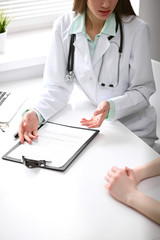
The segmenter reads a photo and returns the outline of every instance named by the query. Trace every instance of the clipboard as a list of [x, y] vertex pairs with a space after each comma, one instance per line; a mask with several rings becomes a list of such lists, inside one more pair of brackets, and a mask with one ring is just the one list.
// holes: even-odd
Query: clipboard
[[37, 140], [32, 142], [32, 144], [27, 143], [26, 140], [22, 145], [20, 141], [15, 145], [6, 153], [2, 157], [1, 159], [23, 164], [30, 168], [38, 167], [53, 170], [61, 171], [65, 171], [68, 167], [87, 146], [97, 135], [101, 131], [97, 130], [78, 127], [60, 124], [48, 121], [37, 131], [39, 136]]

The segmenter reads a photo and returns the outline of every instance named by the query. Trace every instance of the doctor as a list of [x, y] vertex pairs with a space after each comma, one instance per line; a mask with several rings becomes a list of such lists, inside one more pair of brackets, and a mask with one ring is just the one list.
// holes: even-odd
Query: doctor
[[118, 120], [140, 137], [152, 147], [156, 138], [156, 114], [154, 109], [149, 103], [149, 98], [155, 91], [155, 85], [152, 72], [149, 47], [149, 31], [148, 26], [145, 22], [135, 15], [129, 0], [74, 0], [73, 7], [73, 13], [63, 15], [54, 22], [52, 43], [45, 67], [43, 89], [37, 102], [31, 110], [27, 110], [20, 123], [19, 130], [19, 136], [22, 143], [26, 140], [30, 143], [38, 137], [37, 132], [38, 125], [49, 119], [64, 107], [69, 99], [74, 83], [78, 84], [93, 104], [97, 107], [90, 120], [83, 118], [81, 124], [90, 128], [100, 127], [105, 118], [109, 120]]

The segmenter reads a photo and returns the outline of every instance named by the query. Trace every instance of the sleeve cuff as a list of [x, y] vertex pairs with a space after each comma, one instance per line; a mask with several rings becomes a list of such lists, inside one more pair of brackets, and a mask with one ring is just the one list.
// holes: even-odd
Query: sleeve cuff
[[45, 121], [45, 120], [41, 114], [35, 109], [33, 109], [37, 115], [39, 122], [39, 126], [43, 124]]
[[[45, 121], [45, 120], [41, 114], [35, 109], [33, 109], [31, 110], [34, 110], [38, 118], [39, 122], [39, 126], [43, 124]], [[24, 115], [24, 114], [28, 112], [30, 110], [32, 109], [30, 109], [28, 109], [24, 111], [22, 115], [23, 117]]]
[[106, 118], [106, 119], [111, 121], [112, 120], [114, 119], [116, 113], [115, 106], [114, 102], [112, 101], [108, 101], [110, 105], [110, 110], [109, 110], [107, 115]]

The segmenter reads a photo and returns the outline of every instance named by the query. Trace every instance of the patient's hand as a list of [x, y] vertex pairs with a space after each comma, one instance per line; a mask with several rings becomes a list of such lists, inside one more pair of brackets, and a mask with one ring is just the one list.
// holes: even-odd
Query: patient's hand
[[129, 198], [136, 192], [137, 192], [136, 186], [136, 182], [135, 175], [133, 170], [126, 167], [124, 170], [114, 166], [107, 174], [104, 179], [108, 182], [107, 183], [105, 186], [114, 198], [121, 202], [122, 202], [128, 205], [129, 203]]

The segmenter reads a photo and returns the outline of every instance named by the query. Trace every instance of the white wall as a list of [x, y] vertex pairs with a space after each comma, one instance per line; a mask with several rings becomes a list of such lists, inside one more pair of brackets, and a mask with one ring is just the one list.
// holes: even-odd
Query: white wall
[[160, 0], [152, 0], [154, 1], [148, 0], [140, 0], [140, 8], [139, 15], [142, 19], [148, 23], [150, 29], [151, 37], [151, 46], [150, 44], [151, 50], [151, 55], [152, 59], [153, 59], [160, 62], [160, 29], [159, 25], [160, 21], [160, 16], [159, 12], [160, 10]]
[[134, 10], [137, 15], [139, 15], [139, 12], [140, 0], [130, 0], [131, 3]]

